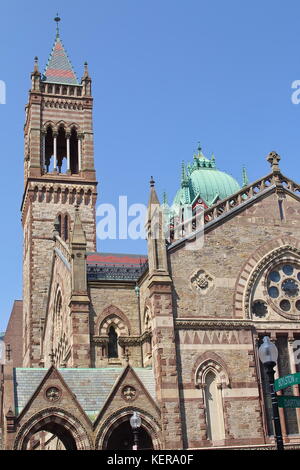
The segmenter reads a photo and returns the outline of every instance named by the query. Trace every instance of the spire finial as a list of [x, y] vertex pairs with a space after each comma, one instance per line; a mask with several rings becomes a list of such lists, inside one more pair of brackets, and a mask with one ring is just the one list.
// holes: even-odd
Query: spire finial
[[37, 55], [34, 59], [34, 72], [39, 72], [38, 58]]
[[242, 172], [243, 182], [243, 187], [244, 187], [248, 186], [249, 182], [249, 177], [248, 179], [247, 171], [245, 166], [244, 164]]
[[59, 24], [61, 20], [61, 17], [60, 19], [58, 12], [56, 16], [54, 19], [54, 20], [57, 24], [56, 29], [56, 36], [58, 39], [59, 35]]
[[188, 186], [188, 179], [186, 171], [186, 169], [184, 161], [182, 163], [182, 171], [181, 182], [181, 186], [184, 187]]
[[200, 156], [202, 152], [202, 149], [200, 141], [198, 143], [198, 149], [197, 147], [198, 153]]
[[155, 186], [155, 182], [153, 176], [151, 176], [150, 185], [151, 188], [154, 188]]

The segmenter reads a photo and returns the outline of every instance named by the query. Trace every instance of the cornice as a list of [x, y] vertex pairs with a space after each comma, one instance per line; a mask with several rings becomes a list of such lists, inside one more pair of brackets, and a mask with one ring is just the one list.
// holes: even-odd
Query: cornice
[[192, 330], [213, 329], [217, 330], [219, 329], [230, 330], [245, 329], [250, 330], [254, 328], [253, 321], [237, 320], [230, 319], [216, 320], [190, 319], [179, 318], [181, 319], [175, 319], [175, 329], [178, 330], [194, 329]]

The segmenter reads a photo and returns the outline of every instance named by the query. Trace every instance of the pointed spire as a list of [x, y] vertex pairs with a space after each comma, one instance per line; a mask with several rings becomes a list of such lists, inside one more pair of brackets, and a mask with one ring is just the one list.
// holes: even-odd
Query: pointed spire
[[72, 236], [72, 240], [71, 241], [72, 245], [86, 245], [86, 239], [85, 232], [84, 232], [80, 216], [79, 210], [79, 206], [77, 205], [76, 204], [75, 211], [75, 218], [74, 223]]
[[155, 188], [155, 182], [153, 178], [153, 176], [151, 176], [150, 185], [150, 195], [148, 207], [150, 208], [153, 204], [154, 205], [160, 204]]
[[60, 38], [59, 23], [61, 20], [58, 14], [55, 20], [57, 24], [55, 42], [48, 61], [44, 74], [44, 81], [52, 83], [63, 84], [79, 85], [79, 83], [65, 49], [62, 43]]
[[35, 57], [34, 60], [34, 69], [31, 75], [32, 89], [34, 92], [40, 91], [40, 85], [41, 75], [39, 71], [38, 61], [38, 57]]
[[84, 75], [83, 77], [84, 79], [89, 77], [88, 64], [86, 61], [84, 64]]
[[182, 170], [181, 183], [181, 187], [187, 187], [189, 182], [189, 181], [186, 170], [185, 164], [186, 163], [182, 162]]
[[38, 57], [36, 56], [34, 60], [34, 74], [39, 74], [39, 68], [38, 61]]
[[168, 205], [168, 200], [167, 193], [165, 192], [163, 192], [163, 203], [164, 205]]
[[249, 180], [246, 168], [247, 167], [243, 166], [242, 175], [243, 181], [242, 186], [244, 187], [248, 186], [249, 182]]

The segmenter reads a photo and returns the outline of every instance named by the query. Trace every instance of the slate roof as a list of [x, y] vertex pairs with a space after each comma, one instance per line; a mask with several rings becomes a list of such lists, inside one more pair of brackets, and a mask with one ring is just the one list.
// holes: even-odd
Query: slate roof
[[70, 61], [63, 45], [59, 36], [57, 36], [44, 73], [43, 80], [44, 81], [52, 83], [63, 84], [79, 85], [79, 83]]
[[89, 281], [98, 280], [113, 280], [136, 281], [138, 280], [147, 268], [148, 264], [148, 259], [146, 255], [117, 254], [115, 253], [89, 253], [87, 257], [87, 272]]
[[[64, 380], [76, 397], [85, 412], [93, 422], [102, 408], [112, 389], [117, 380], [123, 372], [125, 368], [79, 369], [65, 369], [58, 369]], [[16, 408], [16, 413], [20, 414], [23, 409], [42, 381], [48, 370], [46, 369], [36, 369], [16, 368], [14, 371], [14, 388]], [[135, 372], [153, 399], [155, 400], [155, 383], [152, 369], [142, 368], [134, 368]]]

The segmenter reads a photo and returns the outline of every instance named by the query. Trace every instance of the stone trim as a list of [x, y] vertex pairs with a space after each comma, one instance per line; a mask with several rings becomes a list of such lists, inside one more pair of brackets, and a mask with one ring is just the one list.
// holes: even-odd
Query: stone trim
[[175, 330], [186, 330], [190, 329], [194, 330], [211, 329], [238, 330], [243, 330], [245, 329], [250, 330], [254, 328], [253, 322], [247, 321], [241, 321], [232, 319], [216, 320], [186, 319], [181, 318], [179, 319], [175, 319]]
[[[237, 192], [225, 199], [218, 202], [204, 211], [204, 221], [205, 231], [212, 228], [217, 224], [221, 223], [228, 217], [233, 217], [234, 215], [259, 199], [266, 196], [270, 193], [275, 192], [278, 197], [282, 198], [282, 194], [286, 192], [294, 197], [299, 198], [300, 186], [292, 180], [281, 174], [280, 169], [277, 173], [275, 171], [247, 186], [242, 188]], [[169, 251], [188, 241], [193, 240], [198, 232], [196, 231], [186, 235], [181, 239], [174, 242], [168, 247]], [[196, 218], [193, 219], [193, 224], [196, 225]], [[200, 229], [202, 232], [203, 228]]]
[[230, 387], [231, 381], [231, 377], [228, 369], [226, 364], [220, 356], [212, 351], [208, 351], [198, 357], [195, 362], [192, 370], [191, 383], [194, 383], [196, 388], [201, 388], [205, 385], [204, 380], [207, 369], [213, 369], [216, 374], [222, 379], [222, 383], [227, 387]]
[[[121, 324], [120, 333], [124, 335], [130, 335], [131, 327], [130, 323], [126, 315], [117, 307], [111, 304], [104, 309], [97, 319], [95, 327], [95, 331], [99, 332], [101, 336], [107, 335], [108, 334], [107, 330], [108, 326], [107, 321], [111, 318], [115, 318], [117, 322]], [[114, 322], [110, 322], [111, 325]], [[114, 324], [117, 326], [117, 323]]]

